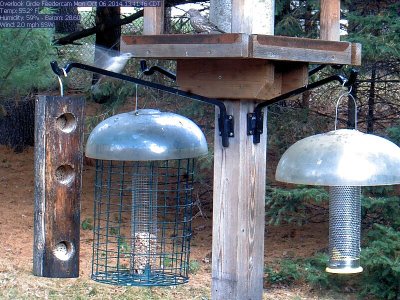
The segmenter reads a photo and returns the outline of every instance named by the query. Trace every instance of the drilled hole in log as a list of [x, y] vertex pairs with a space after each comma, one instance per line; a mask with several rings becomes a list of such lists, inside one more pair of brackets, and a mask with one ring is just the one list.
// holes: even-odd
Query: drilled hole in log
[[72, 166], [68, 165], [62, 165], [56, 169], [55, 174], [57, 181], [61, 183], [66, 185], [70, 183], [74, 180], [75, 174]]
[[55, 257], [61, 260], [66, 261], [70, 259], [73, 256], [74, 252], [74, 248], [72, 243], [67, 241], [62, 241], [55, 245], [55, 246], [53, 250], [53, 253]]
[[69, 133], [76, 129], [77, 123], [75, 116], [71, 113], [65, 113], [61, 115], [56, 119], [56, 124], [58, 129], [66, 133]]

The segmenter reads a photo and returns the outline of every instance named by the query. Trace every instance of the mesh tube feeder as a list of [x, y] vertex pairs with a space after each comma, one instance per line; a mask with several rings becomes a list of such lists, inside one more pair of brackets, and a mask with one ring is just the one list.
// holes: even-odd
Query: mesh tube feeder
[[341, 129], [305, 138], [297, 142], [288, 148], [279, 161], [276, 172], [276, 180], [296, 184], [329, 186], [330, 195], [329, 212], [329, 262], [326, 272], [346, 274], [362, 272], [359, 259], [360, 249], [361, 205], [361, 186], [391, 185], [400, 183], [400, 148], [393, 143], [383, 138], [370, 134], [366, 134], [354, 129]]
[[96, 167], [94, 205], [94, 231], [92, 269], [92, 279], [104, 283], [128, 286], [165, 286], [182, 284], [188, 282], [188, 277], [191, 231], [194, 158], [207, 154], [208, 149], [204, 135], [197, 125], [183, 116], [151, 109], [144, 109], [116, 115], [105, 120], [98, 124], [89, 136], [86, 147], [86, 156], [96, 159]]

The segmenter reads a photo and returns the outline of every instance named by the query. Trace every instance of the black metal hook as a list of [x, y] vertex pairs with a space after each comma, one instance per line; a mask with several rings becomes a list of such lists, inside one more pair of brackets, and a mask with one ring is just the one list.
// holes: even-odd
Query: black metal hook
[[200, 95], [187, 92], [155, 83], [132, 77], [122, 74], [113, 72], [81, 63], [74, 62], [67, 64], [64, 68], [60, 68], [55, 60], [50, 63], [52, 69], [55, 74], [61, 77], [68, 73], [73, 68], [77, 68], [110, 77], [134, 83], [152, 88], [161, 90], [171, 94], [182, 96], [188, 98], [217, 106], [219, 109], [219, 114], [218, 121], [219, 129], [222, 140], [222, 144], [225, 148], [229, 146], [229, 137], [234, 137], [233, 124], [233, 116], [227, 114], [226, 106], [223, 102], [217, 99], [205, 97]]
[[263, 115], [262, 110], [266, 107], [291, 97], [326, 84], [330, 82], [337, 81], [345, 87], [349, 89], [353, 86], [357, 78], [358, 70], [352, 69], [350, 75], [348, 79], [340, 75], [334, 75], [312, 83], [291, 91], [271, 99], [267, 101], [262, 102], [256, 105], [254, 112], [247, 115], [247, 135], [253, 135], [253, 143], [260, 143], [260, 136], [263, 132]]
[[171, 71], [167, 70], [162, 67], [156, 65], [149, 68], [148, 69], [146, 60], [141, 60], [140, 63], [141, 71], [146, 75], [152, 75], [156, 72], [158, 72], [175, 81], [176, 81], [176, 74], [172, 73]]

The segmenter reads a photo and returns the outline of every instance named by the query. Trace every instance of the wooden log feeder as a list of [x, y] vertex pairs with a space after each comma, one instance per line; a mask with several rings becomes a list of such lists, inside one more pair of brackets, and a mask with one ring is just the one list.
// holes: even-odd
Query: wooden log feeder
[[82, 148], [84, 123], [83, 119], [84, 97], [61, 97], [41, 96], [36, 99], [35, 124], [35, 198], [34, 221], [33, 272], [36, 276], [59, 278], [70, 278], [79, 276], [79, 248], [81, 177], [81, 173], [83, 153]]
[[[260, 143], [254, 143], [247, 129], [248, 114], [253, 112], [257, 103], [277, 97], [307, 84], [309, 64], [334, 65], [361, 65], [361, 48], [359, 44], [339, 41], [340, 0], [321, 0], [321, 40], [277, 36], [273, 36], [274, 0], [230, 0], [230, 13], [209, 13], [213, 17], [219, 16], [214, 22], [222, 28], [230, 28], [231, 33], [222, 34], [176, 35], [163, 34], [163, 8], [144, 8], [144, 36], [122, 36], [121, 51], [131, 53], [137, 58], [151, 58], [177, 61], [177, 83], [180, 89], [204, 96], [223, 100], [228, 114], [232, 116], [234, 133], [229, 139], [229, 148], [223, 145], [216, 125], [214, 149], [214, 176], [212, 254], [212, 299], [262, 299], [264, 264], [265, 197], [267, 134], [266, 123], [264, 119]], [[56, 274], [42, 269], [51, 268], [50, 264], [56, 261], [60, 265], [65, 262], [58, 262], [50, 253], [57, 242], [71, 241], [72, 237], [61, 230], [71, 228], [69, 234], [76, 236], [80, 224], [76, 222], [76, 209], [67, 210], [70, 220], [63, 216], [62, 221], [69, 225], [55, 226], [55, 216], [60, 217], [57, 209], [63, 206], [76, 208], [76, 202], [66, 202], [65, 195], [77, 197], [80, 190], [79, 181], [81, 169], [79, 165], [82, 157], [60, 159], [62, 152], [56, 161], [56, 149], [47, 150], [47, 143], [61, 143], [69, 148], [67, 142], [46, 139], [43, 150], [37, 152], [36, 180], [40, 186], [36, 194], [35, 229], [35, 273], [44, 276]], [[60, 163], [70, 165], [75, 175], [71, 191], [60, 185], [55, 176], [54, 167]], [[49, 122], [39, 118], [37, 124], [49, 124], [37, 133], [42, 136], [54, 131], [55, 138], [75, 140], [75, 147], [82, 147], [78, 128], [69, 135], [59, 132]], [[222, 10], [227, 0], [211, 0], [211, 9]], [[52, 196], [55, 206], [47, 206], [44, 212], [41, 197]], [[47, 105], [59, 106], [58, 101], [50, 101]], [[74, 246], [78, 252], [78, 242], [75, 238]], [[70, 266], [69, 274], [77, 271]], [[61, 193], [53, 192], [56, 186]], [[61, 237], [55, 239], [56, 232]]]

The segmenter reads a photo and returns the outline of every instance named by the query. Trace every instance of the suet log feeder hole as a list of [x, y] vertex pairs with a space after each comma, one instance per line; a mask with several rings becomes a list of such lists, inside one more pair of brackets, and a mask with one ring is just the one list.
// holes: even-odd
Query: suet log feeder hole
[[55, 246], [53, 250], [53, 253], [55, 257], [61, 260], [66, 261], [70, 259], [73, 255], [74, 253], [74, 249], [73, 244], [67, 241], [62, 241], [55, 245]]
[[207, 153], [207, 145], [203, 133], [193, 122], [181, 116], [170, 113], [162, 113], [156, 110], [144, 109], [132, 112], [116, 115], [100, 123], [93, 131], [89, 137], [86, 148], [86, 156], [96, 159], [95, 197], [94, 210], [94, 229], [92, 279], [105, 283], [128, 286], [164, 286], [181, 284], [188, 281], [189, 260], [191, 236], [192, 200], [194, 158]]
[[83, 128], [84, 120], [83, 115], [84, 101], [83, 97], [61, 97], [41, 96], [36, 99], [35, 112], [35, 193], [33, 263], [33, 275], [48, 277], [79, 277], [79, 248], [81, 177], [81, 173], [83, 153]]
[[67, 112], [60, 115], [56, 120], [57, 128], [62, 131], [66, 133], [70, 133], [71, 132], [76, 128], [77, 124], [75, 116], [71, 113]]
[[55, 171], [55, 177], [56, 179], [59, 183], [67, 185], [72, 182], [75, 176], [75, 173], [72, 166], [70, 165], [60, 165]]

